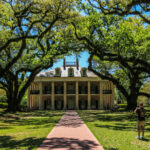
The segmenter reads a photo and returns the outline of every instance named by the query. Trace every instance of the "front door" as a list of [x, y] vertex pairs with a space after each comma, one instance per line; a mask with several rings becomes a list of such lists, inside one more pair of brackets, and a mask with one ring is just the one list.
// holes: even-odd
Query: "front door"
[[68, 109], [72, 110], [75, 109], [75, 99], [71, 98], [68, 98]]

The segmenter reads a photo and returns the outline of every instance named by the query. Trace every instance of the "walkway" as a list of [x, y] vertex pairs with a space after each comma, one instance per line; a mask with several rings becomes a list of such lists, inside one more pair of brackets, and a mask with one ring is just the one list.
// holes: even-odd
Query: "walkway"
[[76, 112], [74, 111], [67, 111], [66, 113], [59, 122], [52, 130], [50, 133], [37, 150], [104, 150], [97, 140], [88, 128], [80, 118]]

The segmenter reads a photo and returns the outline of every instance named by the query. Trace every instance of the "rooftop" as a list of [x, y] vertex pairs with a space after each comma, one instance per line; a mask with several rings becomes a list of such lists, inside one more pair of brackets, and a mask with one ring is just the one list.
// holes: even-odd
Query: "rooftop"
[[[92, 72], [88, 70], [89, 69], [83, 67], [79, 67], [78, 59], [77, 58], [76, 62], [66, 62], [64, 58], [63, 66], [59, 68], [55, 68], [55, 69], [43, 72], [39, 72], [41, 73], [37, 74], [37, 77], [84, 77], [82, 76], [86, 77], [84, 76], [89, 77], [97, 77], [97, 75], [96, 75]], [[72, 68], [71, 70], [69, 69]], [[82, 72], [85, 71], [84, 73]], [[73, 72], [70, 72], [71, 71]]]

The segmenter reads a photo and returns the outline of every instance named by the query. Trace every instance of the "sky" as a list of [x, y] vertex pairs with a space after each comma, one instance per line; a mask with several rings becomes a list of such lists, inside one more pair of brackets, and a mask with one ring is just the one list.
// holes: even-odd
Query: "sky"
[[[86, 67], [87, 69], [88, 65], [88, 61], [89, 55], [88, 51], [83, 51], [85, 52], [81, 52], [78, 58], [79, 58], [79, 66], [82, 67]], [[75, 62], [76, 60], [76, 55], [73, 54], [69, 56], [65, 56], [66, 62]], [[49, 69], [48, 70], [63, 66], [63, 59], [58, 59], [56, 63], [54, 63], [53, 67]]]

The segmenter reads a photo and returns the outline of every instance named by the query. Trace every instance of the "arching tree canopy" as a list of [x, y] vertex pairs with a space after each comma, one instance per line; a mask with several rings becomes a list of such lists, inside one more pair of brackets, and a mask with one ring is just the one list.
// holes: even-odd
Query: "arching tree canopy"
[[[133, 0], [106, 0], [89, 0], [87, 1], [69, 0], [2, 0], [0, 2], [0, 83], [0, 87], [6, 91], [8, 105], [8, 109], [14, 111], [18, 110], [22, 97], [30, 84], [34, 79], [37, 73], [44, 69], [51, 67], [56, 59], [69, 52], [73, 51], [77, 53], [81, 50], [88, 50], [90, 54], [89, 65], [89, 69], [96, 73], [100, 78], [111, 80], [121, 92], [127, 100], [129, 109], [133, 109], [137, 103], [137, 97], [141, 95], [150, 97], [149, 93], [143, 92], [141, 88], [150, 75], [150, 41], [150, 26], [144, 23], [149, 23], [149, 0], [143, 0], [139, 1]], [[133, 15], [137, 15], [141, 17], [133, 17]], [[122, 17], [126, 15], [130, 15], [127, 17]]]
[[150, 73], [148, 68], [150, 67], [150, 62], [149, 41], [150, 33], [149, 26], [144, 26], [142, 21], [136, 18], [132, 18], [124, 19], [118, 16], [107, 15], [103, 15], [86, 5], [86, 15], [81, 22], [72, 23], [74, 27], [76, 37], [79, 41], [83, 41], [84, 45], [88, 50], [91, 56], [89, 60], [89, 69], [95, 73], [103, 79], [111, 80], [122, 93], [127, 100], [128, 104], [128, 109], [133, 109], [137, 104], [137, 97], [140, 95], [150, 96], [148, 93], [140, 92], [140, 88], [143, 86], [143, 81], [148, 79]]
[[94, 8], [101, 10], [104, 14], [116, 14], [121, 16], [128, 15], [136, 15], [142, 18], [146, 23], [150, 24], [150, 18], [149, 14], [150, 10], [150, 1], [148, 0], [88, 0], [89, 4]]
[[0, 2], [0, 34], [2, 35], [0, 38], [0, 75], [0, 88], [2, 88], [6, 91], [8, 106], [8, 111], [14, 111], [19, 110], [19, 106], [22, 98], [31, 82], [33, 81], [36, 74], [42, 70], [47, 68], [52, 67], [53, 63], [55, 60], [68, 52], [68, 49], [61, 49], [65, 46], [64, 42], [63, 42], [67, 35], [63, 34], [68, 20], [74, 18], [79, 14], [75, 10], [75, 1], [67, 0], [66, 1], [60, 0], [53, 0], [49, 1], [43, 0], [32, 0], [28, 1], [24, 0], [19, 1], [17, 0], [4, 0]]

